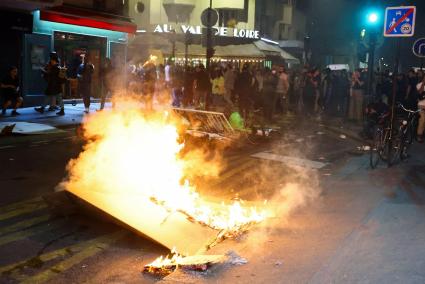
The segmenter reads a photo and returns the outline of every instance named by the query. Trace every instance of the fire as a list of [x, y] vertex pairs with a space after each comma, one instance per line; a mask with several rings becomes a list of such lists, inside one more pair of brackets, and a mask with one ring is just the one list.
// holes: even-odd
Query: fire
[[[187, 180], [185, 170], [194, 166], [186, 167], [188, 163], [194, 163], [181, 157], [180, 153], [184, 145], [179, 136], [179, 121], [166, 111], [147, 114], [140, 110], [136, 101], [128, 101], [122, 104], [117, 109], [97, 113], [89, 117], [84, 126], [84, 134], [87, 141], [83, 151], [78, 158], [71, 161], [68, 166], [69, 179], [63, 184], [68, 191], [94, 195], [98, 193], [105, 194], [113, 194], [118, 200], [119, 196], [136, 196], [161, 206], [170, 212], [179, 212], [184, 214], [192, 220], [219, 231], [221, 236], [227, 237], [245, 231], [249, 225], [260, 222], [265, 219], [266, 213], [253, 208], [244, 207], [242, 201], [238, 201], [228, 204], [211, 204], [199, 195], [195, 187]], [[199, 163], [200, 159], [196, 159], [199, 169], [207, 165]], [[132, 212], [126, 212], [127, 216], [131, 216]], [[128, 202], [137, 202], [132, 199]]]

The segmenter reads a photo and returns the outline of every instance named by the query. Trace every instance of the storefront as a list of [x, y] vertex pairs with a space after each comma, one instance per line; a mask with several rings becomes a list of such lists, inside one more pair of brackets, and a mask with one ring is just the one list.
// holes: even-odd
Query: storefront
[[[206, 51], [205, 43], [206, 33], [206, 29], [202, 26], [179, 24], [160, 24], [150, 26], [144, 29], [139, 29], [137, 35], [129, 44], [129, 57], [135, 64], [145, 61], [151, 55], [155, 55], [158, 59], [158, 64], [164, 64], [166, 59], [172, 59], [178, 64], [190, 64], [205, 63]], [[216, 62], [233, 62], [240, 66], [246, 63], [252, 63], [270, 67], [276, 64], [285, 64], [289, 67], [300, 63], [298, 59], [283, 50], [276, 44], [271, 44], [267, 42], [260, 37], [260, 31], [240, 28], [213, 27], [213, 47], [215, 51], [211, 61]]]
[[33, 15], [29, 12], [19, 12], [8, 10], [0, 10], [0, 30], [3, 39], [1, 44], [0, 65], [0, 77], [3, 78], [11, 66], [16, 66], [21, 71], [22, 59], [21, 55], [25, 34], [32, 33], [33, 21]]
[[[204, 61], [206, 50], [205, 44], [206, 40], [206, 28], [198, 25], [172, 24], [159, 24], [150, 26], [145, 29], [139, 29], [138, 33], [133, 41], [129, 43], [130, 50], [129, 54], [136, 62], [146, 60], [150, 55], [159, 51], [164, 55], [160, 56], [165, 59], [175, 57], [176, 62], [185, 59], [185, 44], [188, 44], [188, 56], [190, 61]], [[215, 50], [215, 54], [213, 60], [220, 58], [224, 60], [230, 60], [235, 56], [234, 60], [260, 60], [264, 55], [254, 51], [250, 45], [252, 42], [260, 39], [259, 32], [254, 30], [237, 28], [213, 27], [213, 45]], [[249, 53], [244, 55], [244, 51], [240, 52], [234, 52], [235, 48], [231, 46], [248, 47]]]
[[128, 35], [136, 32], [136, 26], [129, 21], [85, 10], [59, 7], [52, 9], [33, 12], [33, 33], [25, 35], [24, 48], [25, 62], [24, 67], [23, 90], [27, 104], [37, 104], [42, 99], [45, 83], [41, 78], [40, 69], [46, 64], [50, 52], [54, 50], [58, 53], [62, 66], [68, 67], [68, 75], [70, 82], [66, 87], [65, 97], [78, 97], [76, 74], [77, 69], [80, 63], [80, 54], [84, 53], [95, 68], [95, 72], [93, 76], [92, 92], [94, 96], [99, 96], [101, 91], [100, 79], [101, 75], [100, 71], [105, 59], [110, 58], [115, 66], [124, 68], [126, 60]]
[[[134, 40], [129, 43], [129, 57], [133, 59], [133, 63], [144, 62], [150, 55], [154, 55], [158, 58], [157, 63], [164, 64], [166, 59], [172, 59], [178, 64], [184, 65], [186, 61], [190, 65], [195, 65], [201, 63], [205, 64], [206, 58], [206, 47], [202, 44], [202, 35], [191, 38], [190, 43], [186, 45], [185, 38], [179, 34], [159, 33], [144, 33], [136, 36]], [[229, 37], [225, 38], [227, 44], [218, 45], [217, 36], [214, 43], [214, 56], [211, 58], [212, 62], [223, 62], [221, 63], [231, 62], [241, 67], [244, 63], [256, 64], [269, 67], [276, 64], [285, 64], [289, 67], [300, 63], [298, 59], [281, 49], [276, 45], [270, 44], [260, 39], [254, 38], [248, 41], [245, 38], [242, 42], [239, 38]]]

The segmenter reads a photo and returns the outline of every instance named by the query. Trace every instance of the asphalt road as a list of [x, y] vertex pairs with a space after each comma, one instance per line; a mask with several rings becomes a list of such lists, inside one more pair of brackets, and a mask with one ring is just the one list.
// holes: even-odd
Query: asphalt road
[[[393, 203], [398, 200], [410, 200], [411, 196], [400, 195], [396, 189], [407, 167], [401, 166], [391, 172], [391, 178], [381, 178], [389, 173], [382, 169], [369, 174], [367, 158], [355, 149], [362, 144], [328, 131], [317, 125], [309, 124], [285, 131], [283, 137], [272, 143], [249, 144], [244, 147], [225, 151], [225, 165], [219, 177], [215, 179], [197, 181], [202, 193], [213, 198], [231, 199], [236, 196], [248, 200], [273, 199], [281, 185], [290, 182], [312, 183], [318, 191], [311, 203], [302, 204], [290, 215], [285, 215], [284, 219], [275, 218], [238, 240], [227, 240], [211, 251], [219, 254], [233, 250], [250, 261], [247, 265], [224, 268], [202, 277], [173, 274], [161, 281], [172, 283], [182, 281], [230, 283], [290, 283], [315, 282], [319, 283], [349, 280], [357, 282], [357, 274], [342, 273], [347, 267], [339, 267], [345, 260], [334, 261], [336, 252], [343, 250], [348, 259], [356, 250], [356, 243], [361, 241], [358, 230], [362, 225], [373, 219], [374, 209], [385, 218], [385, 214], [378, 210], [383, 198], [391, 198]], [[66, 217], [53, 214], [41, 197], [54, 191], [55, 186], [66, 176], [65, 166], [70, 159], [77, 156], [82, 146], [82, 141], [77, 138], [72, 128], [61, 133], [41, 136], [2, 138], [0, 144], [0, 283], [151, 283], [161, 280], [141, 273], [143, 266], [168, 250], [152, 241], [113, 223], [108, 219], [82, 213]], [[273, 154], [275, 158], [297, 157], [302, 165], [295, 170], [285, 164], [294, 160], [274, 161], [251, 156], [259, 153]], [[422, 184], [422, 176], [417, 176], [414, 182]], [[369, 243], [364, 242], [362, 247], [366, 254]], [[418, 273], [415, 279], [423, 280], [425, 275]], [[321, 169], [311, 169], [311, 165], [322, 165]], [[410, 166], [411, 176], [418, 173]], [[363, 255], [357, 255], [355, 259], [361, 262]], [[421, 167], [417, 160], [412, 166]], [[415, 242], [422, 240], [419, 233]], [[365, 273], [359, 268], [358, 273]]]

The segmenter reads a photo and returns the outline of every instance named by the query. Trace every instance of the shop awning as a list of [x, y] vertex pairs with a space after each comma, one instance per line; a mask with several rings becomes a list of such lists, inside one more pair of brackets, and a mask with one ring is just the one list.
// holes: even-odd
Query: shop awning
[[[264, 59], [265, 55], [260, 51], [252, 44], [245, 44], [241, 45], [214, 46], [215, 52], [214, 58], [215, 57], [230, 59]], [[188, 55], [191, 57], [205, 57], [206, 52], [206, 48], [201, 45], [188, 45]], [[185, 47], [183, 43], [177, 42], [176, 45], [176, 56], [183, 57], [185, 56]], [[170, 49], [162, 50], [166, 54], [170, 54]]]
[[132, 34], [136, 33], [137, 25], [131, 22], [129, 18], [113, 15], [95, 12], [88, 10], [71, 7], [61, 6], [46, 10], [42, 10], [40, 13], [40, 19], [46, 21], [75, 25], [88, 27], [108, 30], [128, 33]]
[[283, 58], [286, 62], [293, 64], [300, 64], [300, 63], [299, 59], [298, 59], [287, 52], [283, 50], [277, 45], [273, 45], [260, 40], [261, 41], [257, 41], [253, 44], [267, 56], [275, 56]]

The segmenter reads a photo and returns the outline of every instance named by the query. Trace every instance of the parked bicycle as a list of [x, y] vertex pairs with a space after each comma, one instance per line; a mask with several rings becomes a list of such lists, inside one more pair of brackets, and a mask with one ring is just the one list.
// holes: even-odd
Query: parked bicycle
[[408, 156], [408, 149], [415, 139], [418, 120], [420, 110], [411, 110], [406, 108], [400, 103], [397, 108], [399, 115], [395, 117], [395, 122], [391, 128], [391, 117], [389, 112], [381, 115], [378, 120], [374, 130], [373, 141], [370, 150], [370, 164], [371, 168], [375, 169], [381, 160], [386, 162], [388, 167], [394, 164], [398, 159], [405, 160]]
[[416, 110], [411, 110], [406, 108], [401, 104], [399, 104], [399, 108], [407, 115], [402, 118], [400, 122], [399, 131], [401, 147], [400, 158], [402, 161], [408, 157], [408, 152], [407, 154], [408, 149], [415, 139], [416, 139], [418, 124], [420, 109]]

